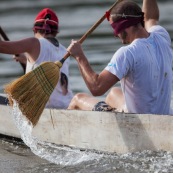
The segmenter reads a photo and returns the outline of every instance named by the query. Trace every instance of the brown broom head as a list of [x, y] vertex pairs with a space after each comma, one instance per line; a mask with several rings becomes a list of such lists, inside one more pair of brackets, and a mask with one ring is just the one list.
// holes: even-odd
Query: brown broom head
[[16, 80], [10, 83], [5, 86], [5, 92], [7, 93], [10, 104], [13, 105], [13, 99], [16, 101], [22, 113], [32, 124], [34, 126], [36, 125], [44, 109], [46, 104], [48, 101], [50, 96], [57, 84], [59, 79], [60, 69], [62, 67], [62, 63], [58, 61], [56, 62], [45, 62], [43, 63], [32, 71], [22, 76]]

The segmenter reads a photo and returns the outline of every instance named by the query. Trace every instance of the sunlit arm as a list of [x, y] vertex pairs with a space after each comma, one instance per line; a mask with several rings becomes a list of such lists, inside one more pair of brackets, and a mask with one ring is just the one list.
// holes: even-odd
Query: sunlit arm
[[145, 26], [146, 30], [147, 30], [154, 25], [156, 25], [158, 23], [159, 19], [159, 9], [157, 4], [157, 0], [143, 0], [143, 4], [142, 9], [145, 15], [144, 16]]
[[95, 73], [91, 67], [85, 55], [84, 54], [80, 44], [76, 41], [72, 41], [71, 45], [69, 46], [68, 50], [71, 54], [76, 60], [78, 62], [78, 66], [84, 80], [88, 88], [92, 94], [92, 95], [97, 96], [98, 96], [102, 95], [112, 87], [115, 83], [119, 81], [119, 80], [117, 77], [106, 70], [104, 70], [99, 74]]
[[78, 64], [80, 71], [87, 86], [90, 91], [94, 96], [98, 96], [102, 95], [112, 87], [115, 83], [119, 81], [117, 77], [106, 70], [104, 70], [99, 74], [97, 74], [93, 71], [86, 58], [83, 58], [78, 60]]

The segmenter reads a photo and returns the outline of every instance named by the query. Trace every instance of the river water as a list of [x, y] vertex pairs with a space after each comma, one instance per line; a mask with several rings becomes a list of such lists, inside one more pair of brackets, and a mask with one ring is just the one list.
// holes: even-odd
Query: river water
[[[86, 153], [88, 160], [84, 160], [74, 164], [70, 163], [67, 165], [63, 164], [61, 159], [59, 160], [59, 164], [52, 163], [33, 154], [29, 148], [21, 142], [14, 140], [9, 140], [5, 138], [0, 138], [0, 168], [2, 173], [39, 172], [39, 173], [46, 172], [77, 173], [75, 172], [86, 173], [94, 172], [105, 173], [113, 173], [111, 172], [124, 173], [126, 172], [131, 173], [157, 173], [166, 172], [173, 173], [173, 153], [163, 151], [157, 152], [145, 151], [137, 153], [131, 153], [123, 155], [109, 155], [94, 153]], [[60, 32], [58, 35], [59, 40], [66, 48], [69, 44], [71, 39], [79, 39], [103, 14], [115, 1], [109, 0], [104, 1], [96, 0], [89, 0], [85, 1], [77, 0], [60, 1], [50, 0], [49, 1], [43, 0], [39, 1], [31, 0], [0, 0], [0, 22], [1, 26], [6, 32], [10, 40], [16, 40], [28, 37], [33, 36], [32, 29], [33, 21], [36, 15], [42, 8], [49, 7], [53, 9], [57, 12], [60, 22]], [[83, 42], [83, 47], [88, 59], [95, 71], [99, 72], [104, 68], [111, 58], [114, 52], [121, 46], [121, 42], [113, 37], [112, 30], [106, 20]], [[3, 86], [7, 83], [23, 74], [21, 65], [12, 60], [11, 55], [0, 54], [0, 92], [3, 92]], [[173, 2], [170, 0], [159, 0], [160, 16], [160, 24], [164, 26], [168, 31], [173, 39]], [[89, 92], [79, 72], [76, 62], [71, 57], [70, 74], [70, 81], [71, 87], [74, 93], [81, 92]], [[74, 154], [69, 155], [69, 160], [73, 160]], [[62, 154], [62, 152], [59, 148], [58, 152]], [[142, 3], [139, 0], [135, 2]], [[66, 157], [66, 151], [63, 157]]]

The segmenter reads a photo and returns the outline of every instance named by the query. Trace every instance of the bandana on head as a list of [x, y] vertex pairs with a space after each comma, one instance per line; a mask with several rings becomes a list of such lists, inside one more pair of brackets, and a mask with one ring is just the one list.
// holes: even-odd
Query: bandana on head
[[[43, 24], [42, 26], [37, 26], [37, 25], [33, 27], [34, 32], [37, 29], [41, 30], [45, 30], [46, 33], [50, 33], [52, 31], [58, 32], [58, 25], [59, 21], [57, 16], [56, 15], [53, 11], [54, 10], [48, 9], [50, 8], [46, 8], [44, 9], [38, 13], [38, 15], [36, 16], [34, 24], [40, 23], [44, 23]], [[53, 25], [57, 27], [57, 29], [52, 29], [51, 30], [50, 25]]]
[[116, 16], [121, 17], [121, 18], [117, 20], [118, 21], [112, 23], [111, 25], [114, 31], [114, 35], [116, 36], [121, 32], [127, 28], [131, 26], [133, 26], [139, 23], [141, 23], [143, 26], [144, 18], [144, 13], [142, 12], [138, 15], [133, 15], [117, 14], [112, 14], [112, 15], [108, 12], [106, 12], [106, 16], [109, 22], [110, 15], [111, 16]]

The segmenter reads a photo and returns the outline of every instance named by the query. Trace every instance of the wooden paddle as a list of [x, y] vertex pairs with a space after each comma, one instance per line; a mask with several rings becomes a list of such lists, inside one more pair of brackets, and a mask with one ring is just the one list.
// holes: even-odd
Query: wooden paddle
[[[2, 37], [5, 41], [9, 41], [9, 39], [5, 32], [4, 31], [0, 25], [0, 33]], [[26, 66], [26, 65], [20, 62], [21, 65], [24, 71], [25, 74]], [[17, 56], [19, 55], [14, 55]]]
[[[22, 113], [32, 124], [34, 126], [36, 125], [44, 109], [46, 104], [49, 100], [50, 96], [57, 84], [59, 79], [60, 69], [62, 67], [63, 63], [70, 55], [68, 52], [60, 61], [54, 62], [45, 62], [43, 63], [32, 71], [24, 75], [18, 79], [13, 82], [12, 82], [5, 87], [5, 91], [8, 95], [9, 100], [12, 106], [13, 105], [13, 101], [14, 99], [17, 103]], [[106, 14], [104, 14], [87, 32], [83, 35], [79, 41], [81, 43], [99, 26], [106, 17]], [[110, 10], [120, 1], [116, 1], [111, 7], [108, 11], [112, 11]]]

